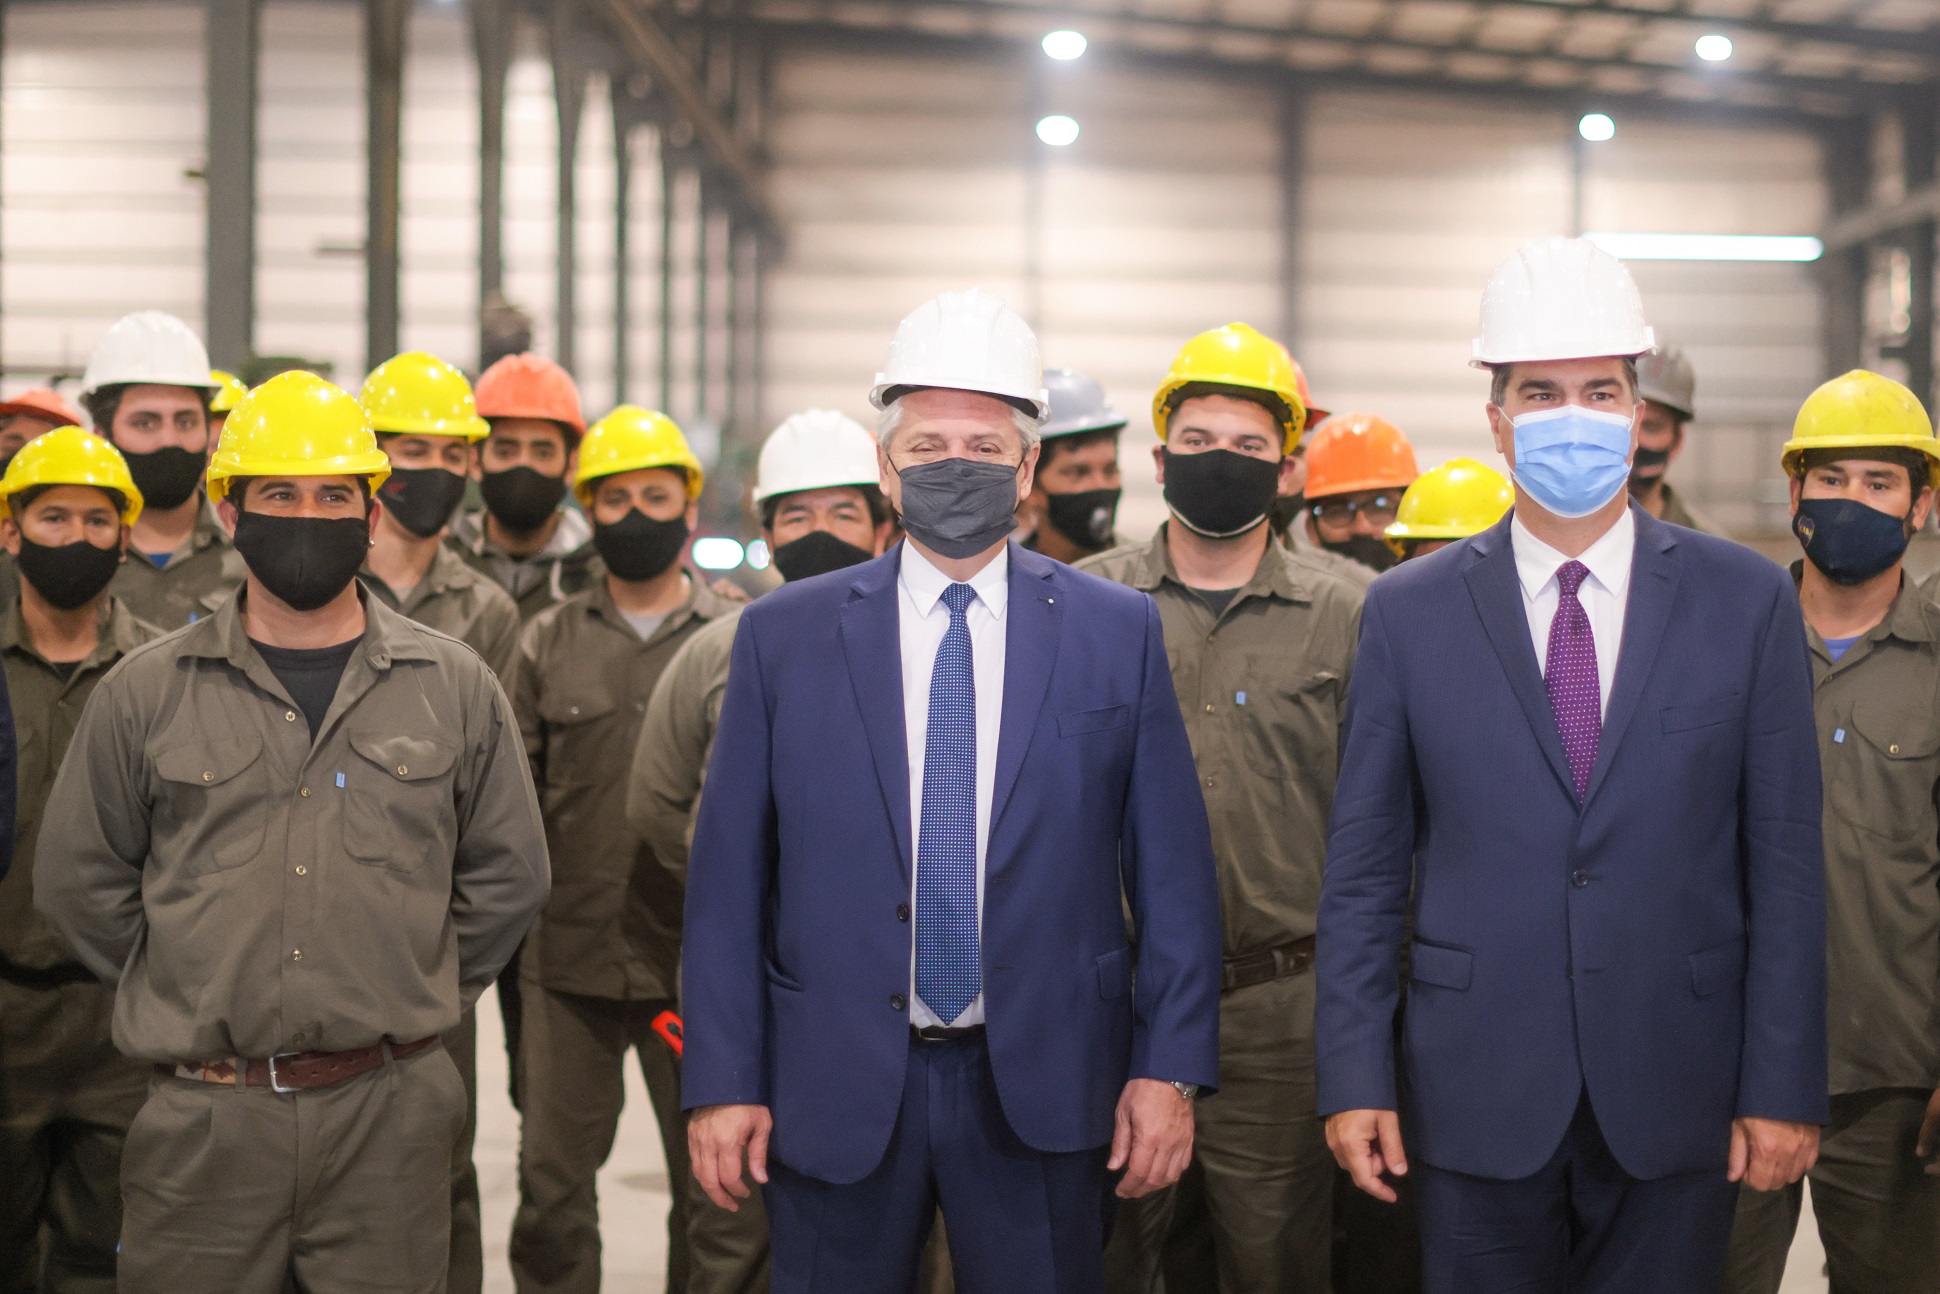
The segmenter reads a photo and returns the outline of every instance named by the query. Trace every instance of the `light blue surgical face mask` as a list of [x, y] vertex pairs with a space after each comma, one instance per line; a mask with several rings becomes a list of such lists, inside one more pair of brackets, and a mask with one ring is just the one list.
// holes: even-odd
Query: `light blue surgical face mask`
[[1531, 498], [1549, 512], [1566, 519], [1587, 516], [1609, 503], [1627, 485], [1632, 437], [1632, 417], [1569, 405], [1528, 413], [1513, 419], [1515, 455], [1514, 479]]

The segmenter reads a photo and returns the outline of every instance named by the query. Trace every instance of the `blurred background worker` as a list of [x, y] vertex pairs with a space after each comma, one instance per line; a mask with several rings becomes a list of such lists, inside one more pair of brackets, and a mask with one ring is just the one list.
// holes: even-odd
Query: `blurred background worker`
[[229, 415], [240, 401], [248, 392], [248, 387], [236, 376], [224, 370], [210, 370], [210, 380], [215, 386], [209, 406], [210, 456], [214, 454], [219, 446], [221, 433]]
[[1286, 481], [1305, 415], [1284, 348], [1245, 325], [1234, 324], [1196, 336], [1182, 348], [1153, 401], [1159, 479], [1171, 515], [1150, 542], [1081, 563], [1079, 569], [1148, 591], [1158, 605], [1171, 670], [1211, 823], [1224, 929], [1219, 1091], [1198, 1102], [1190, 1191], [1203, 1192], [1212, 1242], [1185, 1266], [1162, 1258], [1177, 1191], [1125, 1203], [1112, 1244], [1112, 1287], [1121, 1294], [1156, 1290], [1163, 1261], [1167, 1288], [1328, 1292], [1334, 1167], [1313, 1114], [1313, 938], [1342, 710], [1358, 627], [1361, 590], [1301, 551], [1273, 544], [1267, 514]]
[[[875, 439], [856, 421], [834, 410], [813, 409], [791, 415], [768, 436], [759, 457], [753, 496], [763, 537], [784, 580], [800, 580], [848, 568], [882, 553], [894, 526], [879, 486]], [[654, 688], [633, 756], [627, 794], [627, 822], [684, 892], [691, 830], [720, 711], [739, 612], [737, 607], [698, 629], [673, 658]], [[734, 1213], [695, 1202], [687, 1222], [691, 1259], [687, 1294], [745, 1294], [766, 1288], [768, 1276], [766, 1216], [755, 1196]]]
[[1046, 369], [1042, 378], [1050, 400], [1050, 416], [1041, 430], [1041, 453], [1031, 492], [1017, 511], [1022, 546], [1068, 564], [1117, 545], [1114, 523], [1122, 491], [1118, 455], [1120, 436], [1129, 419], [1112, 406], [1099, 382], [1069, 369]]
[[1466, 457], [1451, 460], [1420, 475], [1403, 494], [1394, 522], [1386, 528], [1385, 536], [1397, 558], [1403, 561], [1439, 550], [1458, 539], [1477, 534], [1498, 522], [1514, 503], [1511, 481], [1497, 470]]
[[[406, 352], [382, 364], [367, 377], [359, 398], [392, 470], [375, 496], [382, 505], [360, 577], [365, 591], [415, 621], [459, 640], [476, 651], [505, 686], [517, 643], [521, 618], [509, 595], [443, 542], [447, 523], [462, 499], [471, 472], [475, 445], [489, 430], [476, 411], [470, 386], [459, 370], [423, 352]], [[457, 1028], [444, 1036], [445, 1047], [466, 1083], [467, 1121], [453, 1160], [451, 1294], [476, 1294], [484, 1280], [478, 1180], [473, 1158], [477, 1111], [475, 1015], [469, 1008]]]
[[30, 388], [0, 402], [0, 474], [4, 472], [14, 456], [29, 441], [56, 428], [81, 425], [82, 418], [60, 395], [48, 388]]
[[1638, 392], [1643, 401], [1629, 483], [1630, 495], [1644, 510], [1662, 521], [1713, 534], [1724, 533], [1692, 509], [1667, 480], [1668, 470], [1684, 448], [1686, 426], [1695, 416], [1695, 370], [1680, 346], [1662, 343], [1656, 351], [1637, 358]]
[[243, 580], [243, 566], [202, 490], [210, 449], [208, 406], [215, 387], [203, 342], [183, 321], [169, 314], [152, 310], [133, 313], [116, 322], [97, 344], [84, 375], [82, 398], [97, 433], [109, 439], [122, 453], [145, 503], [129, 541], [129, 559], [118, 570], [111, 590], [139, 620], [169, 631], [211, 614]]
[[1404, 490], [1420, 475], [1412, 444], [1396, 426], [1371, 414], [1345, 413], [1333, 416], [1318, 427], [1307, 450], [1305, 534], [1313, 544], [1379, 573], [1398, 560], [1383, 538], [1386, 527], [1393, 522]]
[[603, 578], [530, 621], [521, 637], [515, 674], [515, 707], [544, 807], [547, 838], [555, 863], [553, 895], [521, 954], [520, 1199], [509, 1246], [514, 1279], [520, 1293], [597, 1294], [601, 1276], [596, 1175], [611, 1149], [623, 1103], [623, 1067], [630, 1050], [638, 1057], [662, 1136], [671, 1190], [667, 1290], [686, 1290], [689, 1265], [685, 1231], [691, 1195], [677, 1063], [650, 1027], [655, 1016], [676, 1006], [683, 886], [626, 821], [627, 774], [652, 688], [678, 649], [706, 624], [734, 609], [682, 565], [704, 482], [701, 465], [677, 426], [662, 414], [623, 404], [591, 428], [578, 448], [574, 491], [590, 522]]
[[502, 357], [481, 375], [475, 394], [477, 411], [490, 425], [473, 469], [480, 482], [483, 508], [460, 514], [451, 525], [451, 539], [473, 565], [499, 583], [515, 599], [524, 620], [598, 583], [601, 574], [586, 516], [564, 505], [580, 441], [587, 430], [578, 390], [571, 376], [556, 362], [527, 352]]
[[12, 707], [11, 737], [20, 754], [17, 865], [0, 880], [0, 1290], [8, 1294], [111, 1294], [116, 1284], [116, 1249], [121, 1227], [119, 1171], [125, 1134], [147, 1091], [151, 1068], [116, 1051], [109, 1035], [114, 996], [33, 909], [33, 850], [47, 796], [87, 699], [106, 672], [127, 652], [159, 634], [134, 619], [107, 591], [143, 502], [118, 451], [98, 437], [71, 425], [39, 437], [11, 458], [0, 489], [5, 508], [0, 533], [24, 576], [0, 623], [0, 654]]
[[[1927, 414], [1909, 389], [1875, 373], [1854, 370], [1819, 387], [1805, 402], [1782, 454], [1803, 561], [1793, 563], [1811, 652], [1824, 799], [1831, 1121], [1808, 1177], [1831, 1288], [1841, 1294], [1934, 1294], [1940, 1283], [1940, 987], [1940, 605], [1904, 573], [1902, 559], [1911, 535], [1927, 523], [1940, 473], [1940, 449]], [[1793, 1183], [1777, 1191], [1739, 1193], [1727, 1294], [1777, 1294], [1801, 1211], [1802, 1184]]]
[[249, 568], [246, 586], [208, 618], [133, 652], [96, 688], [50, 796], [34, 876], [37, 906], [94, 973], [116, 985], [115, 1045], [158, 1070], [124, 1152], [120, 1288], [161, 1292], [445, 1290], [453, 1149], [466, 1117], [463, 1083], [439, 1042], [486, 987], [544, 900], [548, 882], [543, 829], [509, 701], [474, 652], [397, 614], [356, 583], [389, 467], [356, 400], [316, 376], [291, 371], [260, 385], [235, 409], [208, 485]]

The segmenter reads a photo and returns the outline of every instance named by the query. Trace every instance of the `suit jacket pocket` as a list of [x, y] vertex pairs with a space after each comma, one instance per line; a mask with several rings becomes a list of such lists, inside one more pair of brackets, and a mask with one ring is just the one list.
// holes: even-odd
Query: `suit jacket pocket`
[[1740, 693], [1733, 694], [1694, 704], [1663, 707], [1660, 713], [1663, 733], [1670, 734], [1728, 722], [1740, 716], [1744, 708]]
[[1415, 982], [1465, 992], [1471, 985], [1473, 968], [1473, 954], [1465, 950], [1426, 943], [1418, 940], [1411, 947], [1411, 977]]
[[1742, 936], [1720, 945], [1691, 954], [1688, 959], [1690, 964], [1694, 994], [1698, 997], [1705, 997], [1741, 984], [1745, 975], [1746, 943]]
[[1123, 996], [1130, 990], [1130, 967], [1128, 950], [1122, 948], [1099, 956], [1096, 961], [1100, 995], [1109, 1001]]
[[1096, 709], [1062, 714], [1058, 716], [1058, 729], [1060, 737], [1068, 737], [1122, 727], [1129, 723], [1132, 709], [1128, 703]]

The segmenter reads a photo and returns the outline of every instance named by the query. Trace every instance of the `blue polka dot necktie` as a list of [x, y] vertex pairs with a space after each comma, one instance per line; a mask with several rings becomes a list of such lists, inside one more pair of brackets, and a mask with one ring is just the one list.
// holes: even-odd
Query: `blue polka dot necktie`
[[951, 618], [936, 655], [930, 686], [917, 852], [916, 935], [916, 989], [919, 997], [945, 1026], [959, 1017], [981, 991], [976, 873], [976, 702], [972, 644], [965, 611], [976, 595], [970, 584], [952, 583], [941, 596]]
[[1580, 587], [1590, 572], [1582, 562], [1571, 560], [1558, 569], [1560, 599], [1549, 633], [1545, 685], [1559, 730], [1575, 790], [1579, 800], [1585, 797], [1597, 755], [1602, 723], [1599, 673], [1594, 638], [1588, 617], [1579, 597]]

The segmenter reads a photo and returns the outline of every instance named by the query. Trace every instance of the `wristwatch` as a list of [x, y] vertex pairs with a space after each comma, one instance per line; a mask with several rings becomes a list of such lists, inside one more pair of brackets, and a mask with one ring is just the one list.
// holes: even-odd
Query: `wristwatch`
[[1180, 1094], [1188, 1102], [1195, 1100], [1199, 1092], [1199, 1085], [1191, 1083], [1174, 1081], [1170, 1083]]

